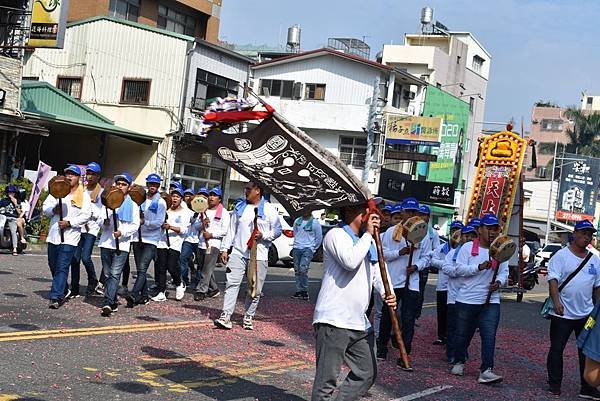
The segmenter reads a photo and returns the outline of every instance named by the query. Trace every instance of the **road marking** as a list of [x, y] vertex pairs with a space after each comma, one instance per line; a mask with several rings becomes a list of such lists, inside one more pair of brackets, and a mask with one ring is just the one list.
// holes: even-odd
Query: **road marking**
[[179, 322], [157, 323], [141, 324], [114, 326], [97, 327], [70, 329], [44, 330], [25, 331], [0, 334], [0, 342], [16, 341], [35, 340], [53, 338], [57, 338], [114, 334], [163, 330], [201, 327], [214, 324], [212, 321], [204, 320], [206, 321], [187, 321]]
[[15, 394], [0, 394], [0, 401], [13, 401], [21, 399], [21, 397]]
[[392, 400], [390, 401], [409, 401], [425, 397], [429, 395], [437, 393], [453, 387], [454, 386], [446, 385], [442, 385], [434, 387], [425, 390]]

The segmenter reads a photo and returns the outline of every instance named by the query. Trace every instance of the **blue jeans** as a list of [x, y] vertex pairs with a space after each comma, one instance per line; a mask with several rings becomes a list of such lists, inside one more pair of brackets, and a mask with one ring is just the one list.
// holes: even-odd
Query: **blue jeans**
[[86, 270], [88, 281], [88, 287], [95, 287], [98, 281], [95, 271], [95, 267], [92, 258], [92, 251], [97, 237], [88, 233], [82, 233], [79, 243], [75, 251], [71, 264], [71, 289], [73, 293], [79, 293], [80, 271], [80, 262], [82, 262]]
[[479, 305], [467, 304], [456, 302], [455, 306], [456, 310], [456, 323], [455, 362], [465, 363], [467, 356], [467, 349], [474, 334], [478, 327], [481, 340], [481, 364], [480, 368], [481, 372], [494, 367], [494, 358], [496, 334], [500, 317], [500, 304]]
[[184, 241], [182, 245], [179, 262], [180, 266], [181, 274], [181, 278], [186, 287], [190, 284], [189, 267], [189, 261], [193, 254], [197, 253], [198, 247], [198, 243], [192, 243]]
[[123, 268], [129, 256], [129, 252], [121, 250], [118, 256], [115, 249], [101, 248], [101, 259], [103, 268], [103, 272], [106, 277], [104, 300], [103, 305], [107, 305], [111, 306], [117, 304], [117, 292]]
[[49, 243], [47, 245], [48, 259], [48, 263], [53, 277], [52, 284], [49, 296], [50, 300], [62, 300], [65, 292], [71, 262], [76, 249], [75, 246], [64, 244], [57, 245]]
[[135, 242], [131, 245], [133, 246], [134, 258], [136, 265], [137, 276], [131, 293], [137, 301], [148, 295], [147, 275], [147, 271], [151, 262], [153, 261], [156, 255], [156, 245], [145, 243]]
[[293, 248], [292, 254], [296, 279], [296, 292], [308, 292], [308, 273], [311, 262], [314, 254], [311, 248]]
[[202, 272], [205, 258], [206, 254], [206, 250], [198, 247], [196, 251], [195, 259], [196, 265], [196, 271], [195, 275], [191, 279], [191, 289], [196, 290], [199, 285], [202, 281]]

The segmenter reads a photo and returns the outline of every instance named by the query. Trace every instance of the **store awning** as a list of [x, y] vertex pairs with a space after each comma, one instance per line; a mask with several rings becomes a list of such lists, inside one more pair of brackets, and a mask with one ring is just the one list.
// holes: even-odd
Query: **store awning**
[[28, 134], [35, 135], [48, 136], [49, 133], [47, 128], [38, 124], [27, 118], [15, 115], [7, 114], [0, 113], [0, 130], [6, 130], [4, 131], [14, 132], [18, 134]]
[[117, 126], [110, 120], [99, 113], [46, 82], [38, 81], [23, 81], [21, 93], [21, 111], [28, 119], [35, 120], [38, 124], [51, 129], [60, 129], [66, 126], [76, 128], [78, 133], [83, 134], [87, 132], [114, 135], [148, 145], [153, 142], [160, 141], [160, 138], [136, 132]]

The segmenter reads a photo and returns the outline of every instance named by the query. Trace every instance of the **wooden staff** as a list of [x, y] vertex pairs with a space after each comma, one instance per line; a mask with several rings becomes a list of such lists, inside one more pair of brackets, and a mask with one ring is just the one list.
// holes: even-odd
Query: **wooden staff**
[[[59, 218], [61, 222], [63, 219], [63, 211], [62, 206], [63, 206], [62, 202], [62, 198], [58, 198], [59, 212]], [[65, 242], [64, 241], [64, 230], [65, 229], [61, 228], [58, 230], [60, 231], [60, 235], [61, 243]]]
[[[117, 216], [116, 209], [114, 209], [112, 214], [113, 218], [114, 231], [117, 231], [118, 229], [118, 220]], [[119, 240], [115, 235], [115, 249], [116, 247], [115, 253], [116, 255], [120, 255]]]
[[414, 250], [414, 244], [410, 242], [407, 239], [407, 243], [409, 244], [409, 257], [407, 267], [407, 272], [406, 277], [404, 290], [409, 292], [409, 285], [410, 275], [408, 272], [408, 267], [409, 269], [412, 265]]
[[[392, 307], [388, 306], [392, 329], [395, 341], [397, 343], [404, 368], [412, 371], [404, 343], [402, 339], [402, 335], [401, 328], [399, 324], [396, 312]], [[383, 249], [380, 236], [380, 231], [377, 226], [374, 230], [374, 238], [376, 246], [381, 277], [384, 285], [385, 293], [386, 298], [393, 294], [393, 293], [388, 280], [386, 265], [383, 255]], [[411, 255], [412, 257], [412, 250]]]
[[257, 254], [257, 250], [258, 242], [255, 237], [255, 236], [258, 231], [258, 206], [254, 210], [255, 215], [253, 222], [253, 229], [250, 240], [251, 241], [250, 255], [248, 269], [248, 293], [252, 298], [256, 297], [257, 293], [258, 271]]
[[[208, 224], [205, 224], [205, 220], [208, 220], [208, 218], [204, 212], [201, 213], [201, 217], [203, 224], [204, 230], [202, 231], [206, 231], [206, 229], [208, 226]], [[206, 247], [206, 254], [210, 254], [210, 250], [209, 241], [207, 238], [204, 238], [205, 243]]]
[[[142, 244], [140, 243], [144, 242], [142, 240], [142, 238], [141, 223], [139, 228], [138, 226], [138, 243]], [[140, 219], [143, 219], [144, 217], [144, 212], [143, 212], [140, 207], [139, 213], [140, 215]]]
[[[496, 281], [497, 276], [499, 268], [499, 263], [494, 270], [494, 271], [491, 283], [490, 281], [490, 286], [494, 284]], [[490, 289], [486, 298], [485, 305], [486, 306], [488, 306], [490, 302], [493, 292], [490, 287]], [[489, 262], [492, 263], [492, 258], [490, 255], [489, 260]]]

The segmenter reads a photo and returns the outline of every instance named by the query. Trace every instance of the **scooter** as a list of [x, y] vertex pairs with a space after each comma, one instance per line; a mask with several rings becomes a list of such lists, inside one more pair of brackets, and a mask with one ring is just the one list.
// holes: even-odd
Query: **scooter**
[[[6, 249], [12, 251], [13, 249], [12, 239], [9, 227], [7, 222], [1, 229], [0, 238], [0, 249]], [[27, 245], [26, 243], [21, 242], [21, 237], [17, 230], [17, 253], [20, 254], [26, 249]]]

